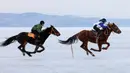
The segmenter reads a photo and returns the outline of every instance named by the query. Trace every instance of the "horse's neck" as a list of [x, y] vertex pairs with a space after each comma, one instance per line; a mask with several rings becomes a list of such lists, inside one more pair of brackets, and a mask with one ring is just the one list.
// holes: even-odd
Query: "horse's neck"
[[49, 36], [50, 35], [48, 31], [49, 30], [43, 30], [45, 31], [41, 33], [40, 36], [42, 43], [44, 43]]
[[[106, 37], [107, 39], [109, 37], [112, 31], [113, 30], [111, 30], [108, 28], [107, 27], [104, 33], [104, 34]], [[106, 33], [106, 34], [105, 35], [105, 33]]]

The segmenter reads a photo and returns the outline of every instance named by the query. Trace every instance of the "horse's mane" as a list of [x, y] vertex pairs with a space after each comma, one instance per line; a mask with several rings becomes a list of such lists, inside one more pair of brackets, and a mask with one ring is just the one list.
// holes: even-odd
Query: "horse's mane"
[[108, 27], [112, 25], [115, 25], [115, 23], [112, 23], [108, 22], [107, 25]]
[[41, 31], [43, 32], [51, 28], [52, 27], [48, 27], [44, 29]]
[[110, 29], [113, 25], [116, 26], [115, 23], [112, 23], [108, 22], [107, 25], [108, 27], [104, 30], [102, 31], [107, 34], [112, 31]]

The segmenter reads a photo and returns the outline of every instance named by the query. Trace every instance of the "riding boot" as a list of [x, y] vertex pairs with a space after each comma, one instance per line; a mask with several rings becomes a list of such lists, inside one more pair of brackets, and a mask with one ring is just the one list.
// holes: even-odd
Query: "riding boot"
[[37, 34], [35, 37], [35, 44], [38, 44], [40, 42], [39, 37]]

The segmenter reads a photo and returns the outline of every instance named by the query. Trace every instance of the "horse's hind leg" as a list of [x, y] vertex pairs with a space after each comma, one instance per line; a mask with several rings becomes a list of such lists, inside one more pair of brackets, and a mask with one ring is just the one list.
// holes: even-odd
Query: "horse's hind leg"
[[88, 48], [87, 44], [89, 43], [84, 43], [79, 47], [83, 48], [86, 52], [88, 56], [88, 52], [89, 53], [93, 56], [95, 56]]
[[23, 56], [25, 56], [25, 54], [23, 50], [22, 48], [21, 50], [22, 46], [21, 44], [19, 47], [18, 45], [18, 49], [23, 53]]
[[25, 44], [23, 47], [23, 51], [25, 55], [25, 53], [30, 57], [32, 57], [32, 55], [30, 54], [31, 53], [25, 50]]
[[25, 55], [25, 53], [29, 56], [31, 57], [32, 55], [28, 52], [25, 50], [25, 45], [28, 43], [26, 41], [18, 47], [19, 49], [23, 54], [24, 57]]
[[84, 49], [85, 50], [87, 55], [89, 55], [89, 53], [90, 52], [86, 51], [85, 46], [83, 43], [80, 47]]

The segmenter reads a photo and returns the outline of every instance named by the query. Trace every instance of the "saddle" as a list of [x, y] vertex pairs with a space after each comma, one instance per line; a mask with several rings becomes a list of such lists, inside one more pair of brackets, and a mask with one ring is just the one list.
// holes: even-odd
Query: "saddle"
[[30, 37], [34, 39], [35, 39], [35, 34], [30, 32], [28, 33], [28, 37]]
[[91, 32], [95, 34], [93, 35], [97, 35], [97, 31], [96, 31], [92, 29]]
[[99, 38], [100, 36], [101, 35], [105, 32], [103, 31], [98, 34], [99, 33], [95, 30], [91, 30], [92, 34], [93, 32], [92, 36], [96, 36], [94, 37]]

